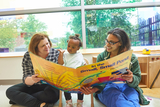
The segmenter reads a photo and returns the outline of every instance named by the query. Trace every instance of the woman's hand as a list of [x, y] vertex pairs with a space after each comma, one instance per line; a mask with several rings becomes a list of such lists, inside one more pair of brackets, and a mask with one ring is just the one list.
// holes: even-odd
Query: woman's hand
[[128, 74], [122, 74], [121, 78], [125, 80], [130, 83], [133, 81], [133, 73], [128, 69], [127, 68]]
[[97, 88], [87, 87], [82, 86], [84, 87], [82, 87], [79, 89], [77, 90], [83, 93], [81, 94], [86, 94], [86, 95], [95, 93], [96, 92], [100, 89]]
[[39, 74], [34, 74], [36, 75], [32, 75], [31, 77], [34, 82], [35, 83], [40, 82], [38, 81], [43, 80], [43, 78], [39, 78], [38, 75]]
[[32, 77], [27, 77], [25, 80], [25, 84], [28, 85], [33, 85], [35, 83], [40, 82], [38, 81], [43, 80], [43, 78], [39, 78], [37, 73], [36, 75], [35, 73], [35, 75], [30, 76]]

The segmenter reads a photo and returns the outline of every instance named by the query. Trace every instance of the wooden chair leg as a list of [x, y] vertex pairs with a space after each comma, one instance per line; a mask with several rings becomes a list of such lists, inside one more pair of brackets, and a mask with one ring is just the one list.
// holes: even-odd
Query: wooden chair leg
[[93, 94], [91, 94], [91, 107], [94, 107], [94, 103]]
[[63, 103], [62, 105], [62, 91], [60, 89], [59, 96], [59, 107], [62, 107]]

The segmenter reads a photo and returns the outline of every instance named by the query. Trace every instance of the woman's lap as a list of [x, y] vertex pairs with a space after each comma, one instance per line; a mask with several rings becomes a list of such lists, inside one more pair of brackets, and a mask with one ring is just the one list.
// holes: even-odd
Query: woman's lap
[[12, 101], [18, 104], [30, 107], [38, 107], [42, 102], [53, 103], [57, 102], [59, 98], [59, 91], [51, 86], [45, 84], [39, 85], [34, 85], [29, 87], [26, 85], [22, 83], [18, 84], [17, 84], [8, 88], [6, 92], [7, 97]]
[[54, 103], [58, 101], [59, 97], [59, 90], [54, 88], [54, 87], [51, 86], [46, 84], [47, 85], [44, 90], [36, 92], [37, 93], [31, 94], [38, 99], [38, 100], [50, 103]]
[[124, 84], [120, 84], [110, 83], [111, 84], [107, 84], [106, 86], [100, 94], [98, 94], [98, 97], [100, 101], [108, 107], [140, 107], [139, 102], [139, 97], [138, 92], [134, 89], [130, 87], [126, 84], [122, 83]]

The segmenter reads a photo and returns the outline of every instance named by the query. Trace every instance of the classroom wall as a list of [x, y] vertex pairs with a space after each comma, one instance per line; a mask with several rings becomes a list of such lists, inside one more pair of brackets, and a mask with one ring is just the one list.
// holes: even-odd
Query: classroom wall
[[0, 80], [13, 79], [21, 79], [22, 77], [22, 66], [21, 68], [22, 57], [14, 57], [12, 58], [0, 58]]

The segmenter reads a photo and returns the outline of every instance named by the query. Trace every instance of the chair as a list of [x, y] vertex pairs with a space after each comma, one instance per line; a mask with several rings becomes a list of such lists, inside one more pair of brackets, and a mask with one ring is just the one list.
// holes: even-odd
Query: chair
[[[91, 107], [94, 107], [94, 103], [93, 94], [91, 94]], [[87, 65], [89, 64], [89, 62], [85, 57], [84, 59]]]
[[62, 91], [60, 89], [59, 96], [59, 107], [62, 107], [63, 103], [62, 102]]
[[[59, 107], [62, 107], [63, 103], [62, 102], [62, 91], [60, 89], [59, 96]], [[91, 107], [94, 107], [94, 103], [93, 94], [91, 94]], [[85, 57], [84, 59], [87, 65], [89, 64], [89, 62]]]

